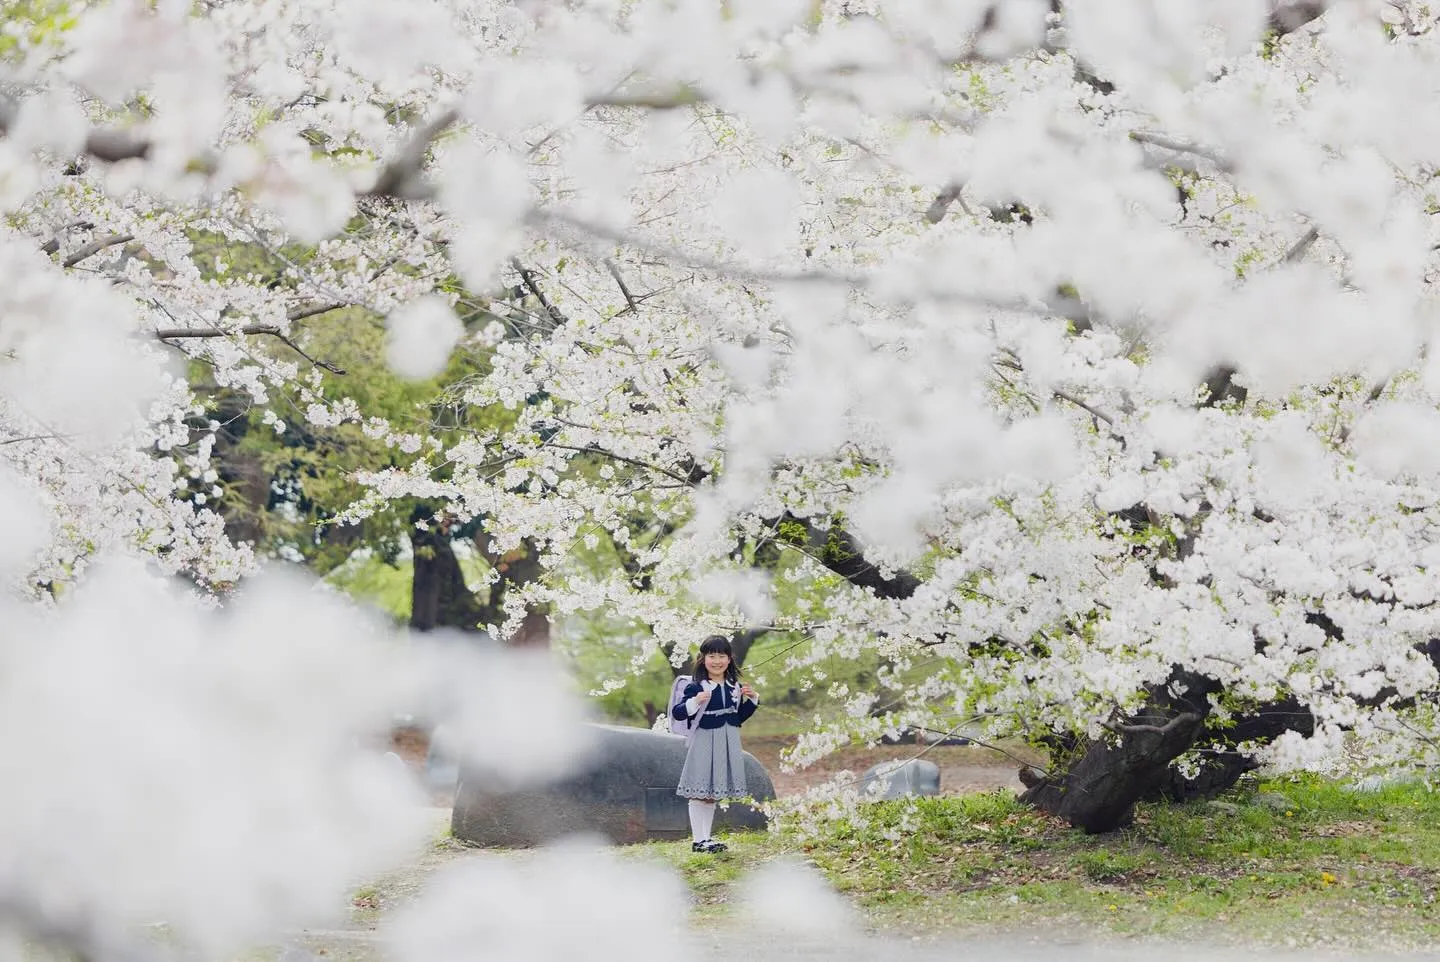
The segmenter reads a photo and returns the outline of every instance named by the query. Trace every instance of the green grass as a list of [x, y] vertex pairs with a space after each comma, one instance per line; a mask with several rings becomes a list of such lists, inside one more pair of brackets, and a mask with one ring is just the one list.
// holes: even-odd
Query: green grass
[[1367, 946], [1382, 937], [1396, 949], [1428, 944], [1440, 937], [1440, 796], [1415, 783], [1363, 794], [1320, 779], [1304, 778], [1254, 784], [1215, 803], [1142, 806], [1132, 827], [1106, 836], [1089, 836], [1021, 805], [1007, 792], [880, 803], [867, 807], [865, 823], [832, 823], [821, 838], [802, 839], [792, 830], [730, 838], [732, 851], [720, 857], [691, 855], [687, 844], [659, 843], [635, 848], [636, 857], [656, 857], [676, 867], [691, 886], [698, 920], [723, 919], [734, 884], [752, 867], [780, 855], [802, 853], [860, 908], [872, 926], [934, 933], [1049, 929], [1088, 930], [1098, 934], [1202, 938], [1245, 944]]
[[745, 875], [763, 863], [786, 853], [790, 849], [782, 835], [747, 832], [727, 835], [723, 839], [730, 848], [727, 852], [716, 854], [692, 853], [689, 842], [656, 842], [628, 847], [620, 850], [626, 857], [656, 859], [673, 868], [686, 882], [691, 892], [693, 920], [700, 923], [722, 920], [728, 915], [730, 898], [735, 891], [735, 884]]

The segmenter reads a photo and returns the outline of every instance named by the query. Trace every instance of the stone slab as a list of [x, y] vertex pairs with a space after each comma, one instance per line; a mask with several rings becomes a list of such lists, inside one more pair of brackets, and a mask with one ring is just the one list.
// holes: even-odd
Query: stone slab
[[[461, 765], [452, 819], [452, 833], [463, 842], [490, 847], [528, 847], [579, 833], [597, 833], [622, 844], [654, 840], [677, 840], [689, 837], [687, 800], [674, 795], [688, 746], [683, 736], [617, 726], [593, 725], [595, 748], [591, 764], [582, 772], [547, 787], [520, 791], [499, 790]], [[748, 804], [732, 803], [716, 812], [715, 830], [765, 829], [765, 815]], [[760, 762], [745, 752], [746, 779], [757, 802], [775, 798], [773, 782]]]
[[931, 796], [940, 794], [940, 769], [935, 763], [922, 759], [910, 759], [900, 763], [886, 762], [872, 767], [864, 773], [859, 788], [861, 797], [882, 800], [895, 799], [910, 796]]

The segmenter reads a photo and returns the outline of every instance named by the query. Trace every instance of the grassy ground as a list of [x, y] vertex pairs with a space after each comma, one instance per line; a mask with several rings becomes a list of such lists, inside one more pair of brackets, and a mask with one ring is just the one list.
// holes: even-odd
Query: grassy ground
[[658, 843], [633, 849], [636, 856], [658, 858], [680, 869], [693, 889], [697, 922], [724, 922], [734, 888], [750, 868], [781, 855], [801, 855], [815, 864], [862, 912], [872, 929], [941, 934], [1067, 933], [1100, 936], [1146, 936], [1247, 945], [1318, 946], [1403, 949], [1432, 945], [1440, 933], [1440, 796], [1419, 785], [1395, 785], [1376, 792], [1356, 792], [1318, 779], [1269, 782], [1206, 805], [1143, 807], [1131, 829], [1105, 836], [1087, 836], [1017, 804], [1009, 792], [878, 804], [868, 809], [868, 824], [835, 826], [823, 840], [804, 841], [790, 831], [731, 838], [731, 852], [721, 856], [692, 856], [687, 845]]

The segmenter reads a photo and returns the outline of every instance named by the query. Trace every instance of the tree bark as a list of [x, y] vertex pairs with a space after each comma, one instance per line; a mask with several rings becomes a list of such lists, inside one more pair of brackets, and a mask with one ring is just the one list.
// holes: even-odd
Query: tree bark
[[[504, 619], [504, 600], [509, 591], [539, 580], [543, 573], [539, 549], [531, 539], [525, 539], [517, 549], [504, 553], [497, 552], [489, 535], [480, 530], [474, 537], [475, 545], [499, 576], [491, 586], [488, 600], [481, 608], [481, 621], [490, 624], [500, 624]], [[520, 626], [504, 642], [514, 647], [549, 647], [551, 628], [548, 606], [528, 604]]]
[[1063, 773], [1050, 777], [1023, 776], [1029, 785], [1020, 800], [1061, 818], [1088, 833], [1106, 833], [1131, 823], [1136, 801], [1155, 792], [1166, 777], [1170, 763], [1190, 748], [1202, 731], [1209, 712], [1208, 695], [1218, 687], [1209, 679], [1176, 669], [1169, 684], [1153, 689], [1145, 706], [1133, 716], [1114, 726], [1117, 739], [1101, 739], [1087, 743]]
[[212, 457], [217, 466], [219, 479], [232, 490], [240, 494], [239, 498], [227, 497], [220, 501], [219, 511], [224, 521], [227, 536], [234, 542], [250, 542], [261, 550], [265, 550], [265, 525], [263, 519], [270, 497], [271, 473], [265, 470], [258, 455], [240, 447], [249, 426], [245, 415], [250, 399], [231, 391], [216, 388], [212, 409], [206, 415], [224, 425], [217, 433]]
[[808, 518], [799, 518], [787, 512], [776, 525], [780, 539], [805, 551], [830, 570], [857, 586], [867, 588], [882, 598], [899, 600], [912, 597], [921, 584], [921, 579], [903, 569], [887, 575], [864, 557], [863, 548], [858, 540], [841, 526], [830, 523], [821, 528]]
[[[420, 506], [413, 512], [410, 533], [413, 551], [412, 604], [410, 627], [418, 631], [429, 631], [442, 626], [469, 632], [481, 632], [483, 606], [467, 586], [452, 545], [448, 525], [435, 518], [431, 508]], [[423, 528], [418, 526], [420, 521], [427, 521]]]
[[1283, 36], [1298, 30], [1323, 15], [1328, 4], [1323, 0], [1272, 0], [1267, 26], [1278, 36]]
[[754, 644], [759, 638], [768, 633], [768, 629], [752, 629], [738, 633], [732, 639], [732, 648], [737, 668], [742, 668]]
[[1306, 737], [1313, 735], [1315, 726], [1314, 714], [1291, 696], [1262, 706], [1237, 718], [1227, 727], [1207, 726], [1196, 741], [1196, 746], [1208, 749], [1194, 777], [1187, 778], [1174, 768], [1169, 769], [1146, 799], [1182, 802], [1212, 798], [1230, 789], [1244, 775], [1260, 767], [1254, 759], [1235, 750], [1234, 745], [1248, 742], [1266, 745], [1288, 731], [1295, 731]]

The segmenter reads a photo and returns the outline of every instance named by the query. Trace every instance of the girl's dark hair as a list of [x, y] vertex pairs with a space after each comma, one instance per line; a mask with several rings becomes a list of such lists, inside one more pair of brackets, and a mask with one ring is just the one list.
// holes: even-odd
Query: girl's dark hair
[[722, 652], [729, 656], [730, 660], [726, 670], [725, 677], [726, 681], [733, 684], [739, 681], [739, 670], [736, 663], [731, 642], [723, 636], [713, 635], [704, 639], [696, 656], [693, 677], [696, 682], [708, 680], [709, 676], [704, 664], [704, 656], [710, 653]]

